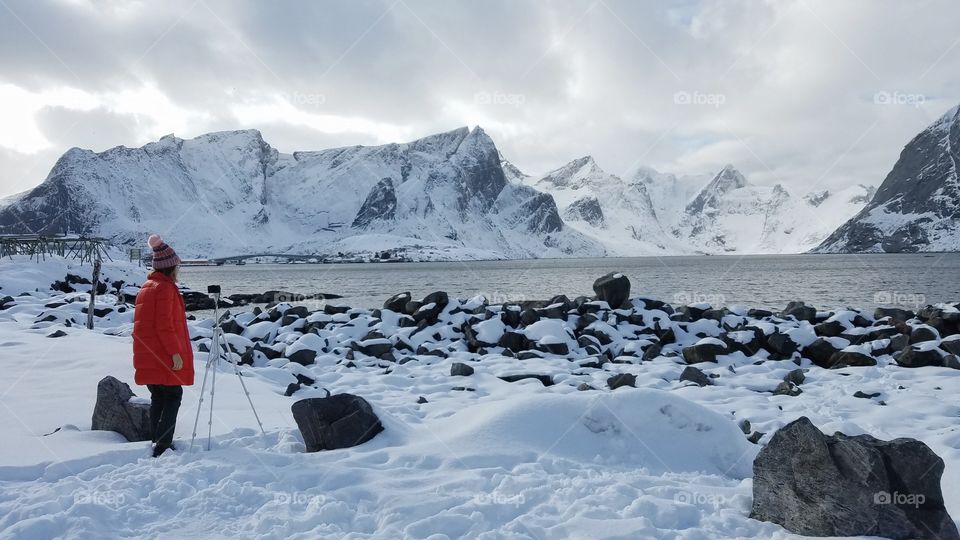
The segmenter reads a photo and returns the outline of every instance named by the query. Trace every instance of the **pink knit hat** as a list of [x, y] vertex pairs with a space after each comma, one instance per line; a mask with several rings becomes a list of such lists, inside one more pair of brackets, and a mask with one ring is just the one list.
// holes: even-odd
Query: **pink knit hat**
[[148, 243], [153, 250], [153, 261], [152, 265], [154, 269], [161, 269], [172, 268], [181, 264], [181, 260], [173, 249], [163, 241], [159, 235], [153, 234], [148, 239]]

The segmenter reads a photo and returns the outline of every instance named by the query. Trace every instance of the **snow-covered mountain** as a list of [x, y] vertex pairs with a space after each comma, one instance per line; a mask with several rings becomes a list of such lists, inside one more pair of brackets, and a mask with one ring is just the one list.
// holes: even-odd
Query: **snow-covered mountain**
[[604, 246], [565, 225], [551, 196], [521, 184], [507, 181], [495, 145], [483, 130], [463, 128], [406, 143], [370, 147], [358, 146], [283, 155], [265, 142], [257, 130], [210, 133], [187, 141], [170, 135], [140, 148], [117, 147], [101, 153], [73, 148], [62, 156], [44, 182], [0, 210], [0, 229], [11, 232], [84, 232], [107, 236], [117, 242], [140, 246], [147, 232], [160, 232], [186, 257], [278, 252], [309, 254], [364, 253], [401, 248], [416, 257], [439, 259], [509, 258], [605, 255]]
[[563, 217], [570, 226], [606, 245], [612, 255], [635, 255], [701, 253], [721, 254], [798, 253], [806, 251], [817, 245], [845, 220], [862, 208], [870, 196], [870, 188], [857, 186], [835, 193], [824, 190], [797, 196], [780, 185], [760, 186], [752, 184], [730, 164], [713, 176], [679, 176], [643, 167], [627, 176], [628, 181], [603, 171], [591, 157], [583, 157], [539, 178], [528, 177], [508, 163], [503, 170], [512, 170], [508, 177], [554, 195]]
[[960, 107], [954, 107], [910, 141], [868, 205], [838, 229], [815, 249], [819, 252], [887, 252], [960, 251], [960, 182], [957, 169], [960, 158]]
[[672, 239], [664, 232], [645, 184], [639, 181], [625, 181], [619, 177], [603, 171], [589, 155], [571, 162], [536, 179], [522, 176], [523, 181], [553, 196], [557, 203], [563, 218], [571, 227], [605, 245], [610, 253], [618, 256], [685, 253], [685, 247]]
[[781, 185], [761, 186], [751, 184], [746, 177], [731, 165], [727, 165], [688, 202], [679, 219], [670, 229], [674, 237], [705, 253], [736, 253], [747, 254], [770, 253], [798, 253], [806, 251], [817, 245], [840, 224], [864, 205], [871, 190], [865, 186], [856, 186], [834, 193], [822, 190], [799, 196]]

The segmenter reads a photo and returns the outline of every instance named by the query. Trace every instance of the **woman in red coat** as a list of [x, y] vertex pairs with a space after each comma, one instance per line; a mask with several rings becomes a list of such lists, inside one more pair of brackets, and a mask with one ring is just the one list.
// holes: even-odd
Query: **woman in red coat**
[[182, 386], [194, 384], [193, 352], [186, 323], [185, 306], [177, 284], [178, 270], [181, 261], [173, 249], [157, 235], [151, 235], [148, 242], [153, 250], [153, 270], [136, 297], [133, 333], [133, 362], [135, 370], [135, 382], [140, 385], [146, 385], [151, 393], [150, 420], [154, 445], [153, 456], [157, 457], [172, 446], [177, 414], [182, 400]]

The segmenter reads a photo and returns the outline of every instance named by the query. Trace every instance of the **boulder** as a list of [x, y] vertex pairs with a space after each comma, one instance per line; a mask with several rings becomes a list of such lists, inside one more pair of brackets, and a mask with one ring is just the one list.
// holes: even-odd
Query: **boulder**
[[498, 378], [506, 382], [510, 382], [511, 383], [523, 380], [532, 379], [537, 380], [544, 386], [550, 386], [554, 385], [554, 381], [550, 375], [542, 374], [519, 374], [515, 375], [509, 375], [499, 376]]
[[305, 366], [313, 364], [317, 353], [315, 350], [304, 348], [294, 352], [287, 357], [289, 361]]
[[469, 376], [474, 374], [474, 368], [466, 364], [460, 362], [456, 362], [451, 365], [450, 376]]
[[816, 316], [817, 312], [815, 308], [807, 305], [801, 301], [789, 302], [785, 309], [781, 313], [782, 318], [792, 317], [799, 321], [806, 321], [812, 323], [816, 322]]
[[874, 319], [882, 319], [886, 317], [889, 317], [894, 320], [903, 321], [907, 321], [916, 317], [916, 315], [913, 311], [896, 308], [891, 308], [877, 307], [874, 313]]
[[788, 383], [799, 386], [805, 382], [805, 375], [803, 369], [799, 368], [790, 371], [784, 376], [783, 380]]
[[846, 327], [840, 322], [835, 320], [821, 323], [815, 325], [814, 330], [817, 336], [826, 337], [838, 337], [846, 331]]
[[909, 343], [913, 344], [930, 341], [935, 341], [939, 340], [940, 336], [938, 332], [933, 327], [925, 325], [917, 326], [912, 329], [909, 339]]
[[337, 394], [328, 397], [303, 399], [294, 403], [291, 408], [294, 418], [303, 437], [307, 452], [312, 452], [352, 447], [366, 442], [383, 430], [383, 426], [368, 402], [361, 397], [350, 394]]
[[686, 364], [691, 364], [707, 362], [716, 362], [717, 355], [727, 354], [727, 347], [717, 340], [712, 341], [700, 342], [694, 345], [682, 348], [682, 355]]
[[842, 350], [837, 352], [829, 359], [829, 368], [854, 367], [865, 367], [877, 365], [877, 361], [871, 356], [860, 352], [852, 351], [844, 351]]
[[784, 360], [791, 359], [794, 353], [799, 349], [799, 345], [790, 338], [788, 334], [776, 333], [767, 337], [767, 349], [770, 353], [770, 359], [775, 360]]
[[829, 340], [822, 338], [818, 338], [809, 345], [803, 348], [802, 353], [803, 357], [809, 359], [815, 364], [821, 367], [826, 368], [834, 367], [830, 362], [833, 355], [839, 351]]
[[152, 439], [151, 435], [149, 403], [134, 402], [130, 399], [136, 397], [128, 385], [111, 376], [107, 376], [100, 380], [97, 386], [97, 397], [93, 414], [91, 429], [113, 431], [121, 434], [129, 441], [148, 441]]
[[692, 382], [701, 387], [712, 385], [712, 382], [708, 376], [701, 370], [693, 366], [687, 366], [681, 374], [679, 380], [682, 382]]
[[945, 463], [921, 441], [910, 439], [882, 441], [868, 435], [849, 436], [839, 433], [827, 437], [805, 417], [801, 417], [776, 432], [754, 461], [752, 518], [779, 524], [792, 533], [808, 536], [879, 536], [894, 539], [960, 539], [956, 526], [946, 511], [940, 485]]
[[927, 347], [923, 345], [908, 345], [895, 359], [897, 364], [902, 367], [915, 368], [929, 366], [943, 366], [943, 354], [937, 347]]
[[785, 395], [793, 397], [801, 394], [803, 392], [799, 387], [788, 381], [783, 381], [778, 384], [773, 391], [772, 390], [773, 395]]
[[606, 301], [611, 308], [616, 309], [624, 306], [628, 301], [631, 287], [629, 279], [621, 273], [617, 272], [611, 272], [597, 279], [593, 284], [593, 288], [598, 300]]
[[608, 386], [612, 391], [620, 387], [635, 387], [636, 379], [635, 375], [628, 373], [620, 373], [622, 374], [615, 375], [607, 379]]
[[411, 300], [411, 292], [404, 292], [395, 295], [386, 300], [383, 304], [383, 309], [389, 310], [398, 313], [404, 313], [406, 304]]

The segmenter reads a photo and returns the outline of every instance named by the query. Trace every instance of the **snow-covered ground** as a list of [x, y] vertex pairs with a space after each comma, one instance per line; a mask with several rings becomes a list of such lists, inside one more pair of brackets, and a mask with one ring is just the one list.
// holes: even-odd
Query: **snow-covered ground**
[[[113, 295], [100, 295], [97, 306], [115, 308], [92, 331], [62, 322], [80, 315], [86, 293], [50, 293], [41, 280], [62, 278], [69, 265], [58, 259], [30, 268], [25, 261], [0, 261], [0, 296], [41, 288], [0, 313], [0, 341], [4, 374], [0, 379], [0, 434], [0, 538], [200, 537], [205, 538], [796, 538], [777, 525], [750, 520], [752, 461], [760, 447], [748, 442], [737, 423], [748, 419], [764, 444], [779, 426], [805, 415], [825, 432], [868, 433], [880, 438], [911, 437], [924, 441], [947, 463], [942, 483], [948, 511], [960, 517], [960, 370], [933, 367], [904, 369], [883, 355], [876, 366], [825, 370], [802, 361], [807, 376], [799, 396], [774, 395], [770, 392], [796, 364], [789, 361], [762, 361], [735, 352], [698, 367], [714, 377], [712, 386], [701, 387], [677, 381], [684, 365], [670, 356], [605, 364], [599, 369], [573, 369], [569, 359], [556, 355], [520, 360], [493, 353], [455, 352], [446, 358], [415, 354], [415, 361], [391, 363], [358, 356], [350, 368], [335, 354], [319, 354], [311, 366], [260, 359], [241, 369], [267, 432], [261, 435], [231, 366], [225, 364], [218, 376], [212, 450], [188, 449], [200, 387], [186, 388], [176, 436], [180, 450], [151, 460], [147, 443], [128, 443], [118, 434], [89, 431], [98, 380], [110, 374], [130, 384], [139, 397], [150, 393], [132, 384], [130, 310], [120, 312]], [[323, 389], [366, 397], [385, 425], [385, 431], [357, 448], [306, 454], [289, 409], [296, 399], [326, 395]], [[527, 336], [545, 343], [565, 341], [563, 322], [545, 319], [526, 328]], [[606, 378], [617, 373], [636, 374], [638, 388], [606, 389]], [[546, 387], [536, 380], [508, 383], [498, 377], [524, 373], [550, 375], [556, 384]], [[289, 398], [282, 394], [298, 373], [316, 379], [316, 388], [305, 387]], [[350, 317], [345, 313], [327, 339], [351, 339]], [[452, 362], [469, 362], [477, 372], [469, 377], [450, 376]], [[104, 274], [134, 279], [139, 269], [112, 264]], [[492, 320], [479, 324], [480, 340], [503, 331]], [[210, 320], [190, 322], [193, 335], [209, 336]], [[270, 326], [241, 317], [249, 322], [245, 336], [271, 330]], [[857, 390], [881, 394], [871, 400], [852, 397]], [[810, 329], [800, 322], [794, 336], [801, 340]], [[72, 299], [80, 300], [50, 309], [43, 306]], [[680, 333], [677, 340], [696, 341], [696, 336]], [[354, 321], [365, 321], [369, 312], [357, 312]], [[197, 353], [199, 373], [207, 355]], [[599, 390], [577, 391], [583, 382]], [[59, 329], [65, 337], [46, 337]], [[709, 324], [695, 327], [709, 333]]]

